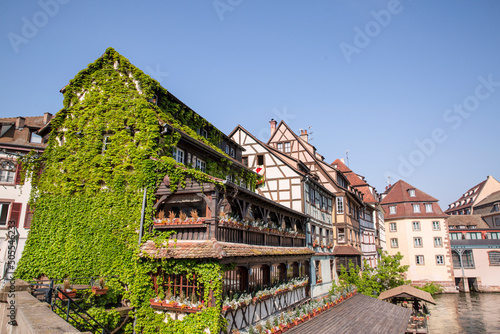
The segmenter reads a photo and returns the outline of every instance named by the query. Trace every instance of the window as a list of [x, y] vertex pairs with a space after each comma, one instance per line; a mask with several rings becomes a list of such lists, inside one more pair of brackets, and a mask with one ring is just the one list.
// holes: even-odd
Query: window
[[234, 159], [235, 155], [235, 151], [233, 147], [232, 149], [231, 147], [230, 152], [231, 157], [233, 157]]
[[412, 223], [413, 231], [420, 231], [420, 223], [419, 221], [415, 221]]
[[[462, 255], [462, 263], [464, 268], [474, 268], [474, 261], [473, 257], [472, 250], [464, 250], [464, 251]], [[452, 251], [453, 265], [454, 268], [461, 268], [460, 262], [460, 258], [459, 254], [455, 251]]]
[[397, 230], [397, 223], [395, 222], [391, 222], [390, 225], [390, 232], [396, 232]]
[[444, 265], [444, 256], [442, 255], [436, 255], [436, 264], [439, 265]]
[[414, 247], [422, 247], [422, 238], [420, 237], [415, 237], [414, 240]]
[[413, 211], [414, 213], [418, 213], [422, 212], [420, 210], [420, 205], [418, 204], [413, 204]]
[[396, 238], [392, 238], [391, 241], [391, 247], [394, 248], [398, 248], [398, 239]]
[[287, 271], [286, 273], [286, 268], [285, 264], [280, 263], [282, 264], [273, 264], [271, 268], [271, 284], [275, 285], [286, 281]]
[[440, 237], [434, 237], [434, 247], [442, 247], [442, 238]]
[[415, 189], [410, 189], [408, 190], [410, 197], [415, 197], [416, 196], [415, 193]]
[[153, 95], [153, 97], [148, 99], [148, 102], [152, 103], [156, 105], [157, 105], [157, 103], [158, 99], [156, 95]]
[[500, 226], [500, 217], [495, 217], [495, 224], [496, 226]]
[[345, 243], [346, 239], [345, 241], [345, 229], [343, 228], [338, 228], [338, 242], [341, 243]]
[[257, 165], [264, 165], [264, 155], [257, 155]]
[[229, 145], [226, 145], [225, 149], [225, 153], [229, 155], [230, 151], [230, 149]]
[[206, 168], [206, 165], [204, 161], [200, 159], [196, 159], [196, 168], [203, 172], [205, 172]]
[[321, 269], [321, 261], [315, 261], [316, 280], [317, 283], [321, 283], [322, 282]]
[[10, 171], [0, 170], [0, 183], [14, 183], [15, 173], [15, 172]]
[[494, 204], [492, 211], [494, 212], [498, 212], [499, 210], [499, 205], [498, 204]]
[[500, 232], [487, 232], [487, 239], [500, 239]]
[[344, 212], [344, 206], [343, 197], [337, 197], [337, 214], [343, 214]]
[[173, 150], [173, 156], [174, 160], [175, 160], [180, 163], [184, 163], [184, 151], [176, 147], [174, 147]]
[[242, 160], [243, 166], [244, 164], [247, 168], [248, 166], [248, 157], [243, 157]]
[[465, 236], [465, 239], [473, 239], [475, 240], [482, 239], [481, 234], [480, 232], [467, 232]]
[[419, 265], [424, 265], [424, 256], [422, 255], [416, 255], [416, 264]]
[[452, 240], [461, 240], [462, 238], [462, 233], [450, 233], [451, 239]]
[[30, 142], [33, 143], [42, 143], [42, 137], [35, 132], [37, 131], [32, 131], [30, 135]]
[[203, 129], [201, 129], [201, 136], [206, 137], [204, 138], [208, 138], [208, 134], [207, 130]]
[[284, 151], [285, 153], [289, 153], [291, 151], [291, 147], [290, 142], [285, 142], [284, 145]]
[[498, 251], [490, 251], [489, 253], [488, 251], [489, 265], [492, 266], [500, 266], [500, 252]]
[[433, 220], [432, 225], [433, 230], [440, 230], [440, 222], [438, 221], [434, 221]]
[[266, 265], [259, 265], [251, 267], [249, 275], [249, 287], [248, 292], [252, 292], [260, 290], [262, 287], [269, 284], [270, 272], [269, 267]]
[[10, 203], [0, 203], [0, 226], [6, 226], [7, 224], [7, 220], [9, 208]]
[[426, 205], [425, 203], [425, 208], [427, 213], [432, 213], [432, 211], [433, 213], [432, 204], [428, 203]]
[[277, 146], [277, 150], [282, 151], [283, 151], [283, 144], [282, 143], [278, 143]]
[[390, 211], [390, 214], [396, 214], [396, 206], [391, 206], [389, 207]]
[[108, 146], [111, 142], [111, 134], [105, 134], [103, 137], [103, 142], [102, 153], [104, 153], [107, 149]]

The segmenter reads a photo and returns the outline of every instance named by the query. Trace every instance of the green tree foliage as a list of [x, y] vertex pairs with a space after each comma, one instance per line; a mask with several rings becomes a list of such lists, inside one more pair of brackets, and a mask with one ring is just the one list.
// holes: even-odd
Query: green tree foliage
[[366, 261], [364, 263], [364, 268], [363, 272], [359, 266], [355, 266], [350, 262], [348, 271], [344, 266], [341, 266], [341, 272], [339, 279], [341, 286], [346, 286], [349, 284], [356, 285], [358, 292], [369, 296], [376, 297], [382, 292], [396, 287], [402, 285], [407, 284], [411, 281], [405, 280], [404, 274], [408, 271], [408, 265], [401, 265], [400, 261], [402, 260], [403, 256], [399, 252], [393, 256], [388, 255], [387, 252], [380, 252], [380, 259], [377, 267], [373, 268], [368, 265]]

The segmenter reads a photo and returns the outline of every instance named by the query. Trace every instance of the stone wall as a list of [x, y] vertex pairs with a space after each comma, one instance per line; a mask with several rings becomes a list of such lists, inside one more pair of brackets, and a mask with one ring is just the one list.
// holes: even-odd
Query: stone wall
[[15, 285], [11, 285], [8, 281], [0, 292], [0, 333], [7, 334], [65, 334], [80, 333], [80, 332], [52, 311], [49, 305], [38, 300], [29, 293], [30, 285], [21, 280], [16, 280]]

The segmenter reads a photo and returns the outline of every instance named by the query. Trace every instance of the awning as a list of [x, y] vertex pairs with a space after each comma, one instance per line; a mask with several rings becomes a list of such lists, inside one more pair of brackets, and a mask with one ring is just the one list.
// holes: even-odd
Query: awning
[[433, 304], [437, 304], [436, 303], [431, 294], [427, 292], [413, 287], [409, 285], [404, 285], [382, 292], [379, 297], [380, 300], [386, 300], [394, 298], [399, 298], [412, 299], [416, 298]]

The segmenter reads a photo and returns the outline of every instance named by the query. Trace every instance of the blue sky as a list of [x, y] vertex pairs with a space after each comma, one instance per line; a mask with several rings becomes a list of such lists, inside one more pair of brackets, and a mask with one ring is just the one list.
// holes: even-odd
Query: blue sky
[[312, 142], [329, 163], [344, 156], [348, 149], [350, 167], [380, 191], [384, 190], [389, 174], [393, 182], [401, 178], [440, 200], [443, 209], [464, 192], [490, 175], [500, 180], [500, 1], [426, 1], [422, 0], [380, 1], [341, 0], [333, 1], [263, 1], [235, 0], [181, 1], [101, 1], [57, 0], [23, 1], [5, 0], [0, 3], [0, 75], [0, 116], [33, 116], [62, 109], [62, 95], [58, 91], [82, 69], [101, 55], [107, 47], [112, 47], [145, 72], [161, 82], [163, 86], [227, 134], [239, 123], [263, 140], [268, 140], [270, 119], [284, 120], [297, 132], [302, 128], [312, 127]]

